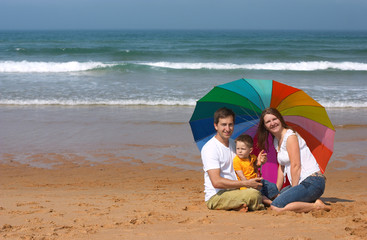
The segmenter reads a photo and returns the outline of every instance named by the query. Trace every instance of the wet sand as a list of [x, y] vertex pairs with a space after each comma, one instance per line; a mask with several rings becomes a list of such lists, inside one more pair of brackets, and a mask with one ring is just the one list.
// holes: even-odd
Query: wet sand
[[364, 239], [367, 234], [367, 166], [366, 141], [367, 127], [359, 122], [347, 121], [336, 113], [337, 130], [334, 153], [326, 170], [327, 184], [322, 200], [333, 208], [330, 212], [318, 211], [305, 214], [287, 213], [277, 214], [269, 210], [244, 213], [232, 211], [212, 211], [207, 209], [204, 202], [203, 177], [199, 153], [195, 146], [187, 123], [191, 109], [164, 109], [146, 110], [111, 108], [107, 109], [72, 108], [58, 109], [52, 108], [1, 108], [0, 190], [0, 239], [230, 239]]

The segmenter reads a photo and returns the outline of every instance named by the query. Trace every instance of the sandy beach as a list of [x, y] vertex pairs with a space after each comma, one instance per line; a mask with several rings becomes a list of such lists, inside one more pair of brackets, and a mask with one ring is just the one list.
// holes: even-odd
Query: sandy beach
[[330, 212], [318, 211], [304, 214], [289, 213], [277, 214], [269, 210], [254, 212], [216, 211], [208, 210], [204, 202], [203, 175], [199, 153], [193, 141], [187, 122], [192, 109], [188, 108], [176, 109], [171, 108], [151, 110], [112, 108], [108, 109], [68, 108], [55, 110], [51, 107], [29, 109], [25, 108], [1, 107], [1, 114], [0, 209], [0, 239], [255, 239], [364, 239], [367, 235], [367, 168], [365, 147], [367, 131], [367, 126], [341, 117], [340, 113], [330, 114], [337, 131], [334, 152], [326, 171], [327, 183], [322, 200], [333, 208]]

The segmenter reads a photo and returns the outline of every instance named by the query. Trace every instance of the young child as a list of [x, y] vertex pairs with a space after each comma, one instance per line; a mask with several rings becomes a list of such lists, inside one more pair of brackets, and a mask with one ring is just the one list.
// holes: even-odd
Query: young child
[[[235, 139], [236, 147], [236, 155], [233, 161], [233, 166], [237, 176], [238, 180], [246, 180], [258, 177], [259, 172], [258, 170], [261, 166], [264, 161], [265, 163], [266, 154], [261, 151], [257, 157], [251, 153], [253, 150], [253, 140], [251, 136], [244, 134], [239, 136]], [[263, 204], [270, 205], [273, 199], [279, 194], [279, 190], [277, 188], [276, 184], [270, 182], [266, 180], [262, 179], [262, 183], [263, 185], [260, 191], [263, 196]], [[246, 189], [245, 187], [240, 189]]]

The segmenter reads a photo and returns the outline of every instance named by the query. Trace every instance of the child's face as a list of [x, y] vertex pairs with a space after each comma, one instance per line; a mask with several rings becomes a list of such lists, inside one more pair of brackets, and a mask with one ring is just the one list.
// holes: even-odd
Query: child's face
[[238, 141], [236, 144], [236, 154], [241, 158], [248, 158], [253, 149], [253, 148], [248, 147], [246, 143]]

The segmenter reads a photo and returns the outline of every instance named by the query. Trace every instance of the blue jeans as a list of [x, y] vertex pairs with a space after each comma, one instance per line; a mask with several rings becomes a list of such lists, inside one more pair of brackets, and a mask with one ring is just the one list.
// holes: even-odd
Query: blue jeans
[[279, 192], [277, 188], [276, 184], [275, 184], [264, 179], [261, 182], [263, 185], [260, 191], [262, 195], [263, 195], [270, 199], [274, 198]]
[[288, 204], [294, 202], [315, 202], [319, 198], [320, 198], [324, 191], [325, 187], [325, 178], [321, 176], [309, 176], [303, 181], [298, 185], [294, 187], [290, 187], [284, 191], [281, 191], [280, 195], [273, 201], [271, 205], [279, 208], [283, 208]]

